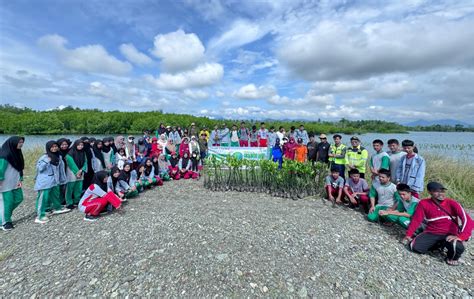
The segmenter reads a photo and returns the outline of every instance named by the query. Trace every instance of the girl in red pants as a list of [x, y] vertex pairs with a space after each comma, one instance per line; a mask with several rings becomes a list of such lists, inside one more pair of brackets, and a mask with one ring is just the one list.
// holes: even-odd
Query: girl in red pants
[[116, 209], [120, 208], [122, 202], [119, 197], [114, 194], [113, 190], [109, 190], [107, 185], [108, 179], [108, 175], [107, 171], [99, 171], [94, 175], [93, 182], [87, 189], [84, 194], [79, 203], [79, 211], [86, 213], [84, 220], [87, 221], [96, 221], [102, 211], [104, 211], [109, 203]]

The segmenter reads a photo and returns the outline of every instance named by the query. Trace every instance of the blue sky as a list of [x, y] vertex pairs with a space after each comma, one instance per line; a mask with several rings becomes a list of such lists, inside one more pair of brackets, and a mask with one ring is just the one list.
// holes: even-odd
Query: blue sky
[[12, 1], [0, 0], [0, 102], [43, 110], [70, 105], [83, 108], [97, 108], [107, 110], [154, 110], [229, 118], [331, 120], [343, 118], [356, 119], [378, 119], [404, 122], [419, 119], [441, 119], [450, 118], [469, 122], [474, 112], [474, 2], [470, 1], [381, 1], [275, 1], [193, 0], [171, 1], [78, 1]]

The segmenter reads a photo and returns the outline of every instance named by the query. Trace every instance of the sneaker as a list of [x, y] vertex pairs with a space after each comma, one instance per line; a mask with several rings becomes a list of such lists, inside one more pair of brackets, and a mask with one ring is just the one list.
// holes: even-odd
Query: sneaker
[[90, 215], [86, 215], [84, 218], [84, 221], [88, 221], [92, 222], [96, 221], [99, 217]]
[[44, 224], [48, 222], [49, 221], [48, 217], [44, 216], [45, 217], [37, 218], [35, 219], [35, 223]]
[[12, 223], [10, 222], [5, 223], [2, 227], [2, 229], [5, 231], [9, 231], [13, 229], [14, 229], [14, 227]]
[[72, 210], [66, 207], [64, 207], [59, 210], [55, 210], [51, 213], [55, 215], [57, 214], [60, 214], [67, 213], [71, 211]]
[[66, 208], [70, 210], [74, 209], [75, 207], [72, 203], [71, 205], [67, 205]]

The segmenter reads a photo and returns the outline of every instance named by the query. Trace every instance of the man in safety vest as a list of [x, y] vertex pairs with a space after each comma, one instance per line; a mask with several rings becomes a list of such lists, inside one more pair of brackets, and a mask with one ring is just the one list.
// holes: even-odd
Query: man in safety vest
[[333, 169], [337, 169], [339, 172], [339, 176], [345, 179], [345, 168], [346, 160], [345, 162], [346, 151], [346, 147], [342, 142], [342, 136], [336, 133], [333, 137], [335, 144], [330, 146], [329, 154], [328, 155], [332, 170]]
[[351, 169], [355, 169], [359, 170], [360, 176], [361, 178], [365, 178], [366, 167], [366, 163], [369, 155], [366, 149], [360, 145], [360, 139], [354, 135], [351, 139], [351, 147], [346, 150], [345, 162], [349, 170]]

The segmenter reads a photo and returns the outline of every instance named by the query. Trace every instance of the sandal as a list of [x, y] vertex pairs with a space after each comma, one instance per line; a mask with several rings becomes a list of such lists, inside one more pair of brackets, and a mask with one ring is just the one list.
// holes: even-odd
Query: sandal
[[451, 260], [446, 258], [445, 260], [448, 265], [453, 266], [459, 266], [460, 264], [459, 260]]

